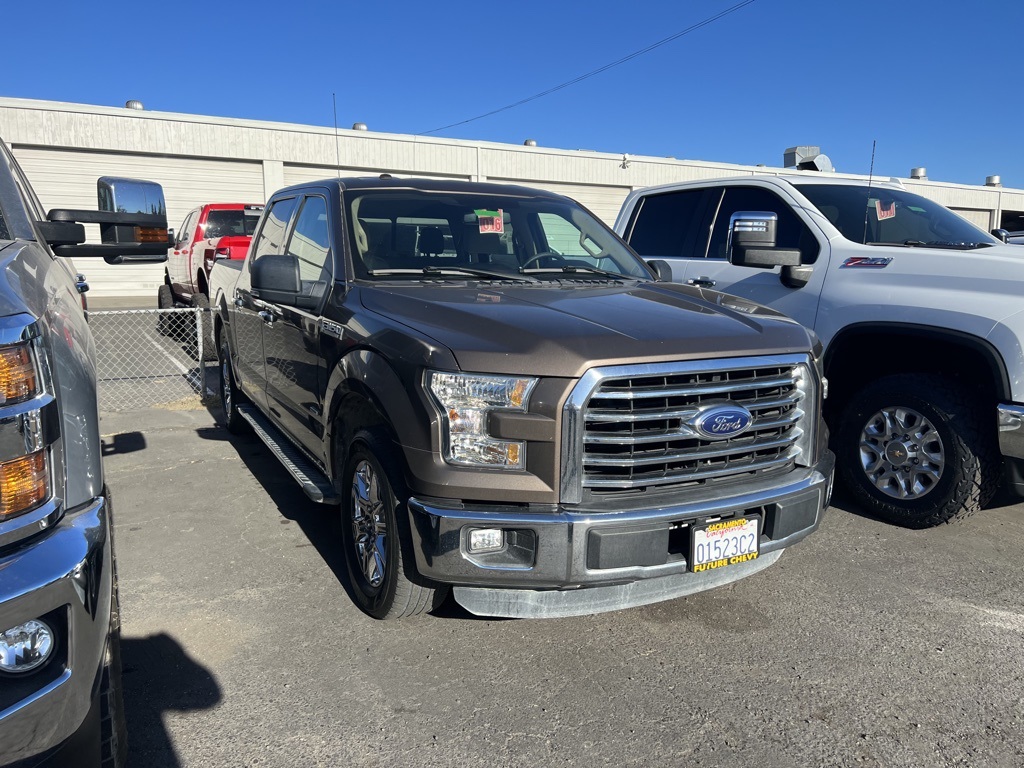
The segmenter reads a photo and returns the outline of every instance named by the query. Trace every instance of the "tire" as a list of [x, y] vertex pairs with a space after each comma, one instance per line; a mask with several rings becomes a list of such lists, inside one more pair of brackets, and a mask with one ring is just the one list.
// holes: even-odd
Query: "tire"
[[[174, 299], [172, 290], [170, 285], [165, 284], [158, 287], [157, 300], [158, 309], [162, 310], [174, 308]], [[158, 332], [162, 335], [171, 335], [171, 330], [173, 326], [173, 314], [161, 312], [158, 315]]]
[[834, 445], [841, 478], [855, 499], [872, 514], [886, 521], [909, 528], [925, 528], [967, 517], [980, 509], [998, 490], [1000, 479], [1000, 459], [992, 427], [995, 420], [986, 417], [982, 403], [965, 388], [946, 377], [928, 374], [903, 374], [881, 378], [862, 389], [846, 406]]
[[[380, 430], [363, 430], [353, 440], [341, 475], [341, 524], [346, 563], [354, 600], [359, 608], [371, 617], [384, 620], [420, 615], [440, 605], [445, 591], [424, 585], [414, 572], [413, 557], [408, 550], [409, 532], [401, 520], [408, 497], [391, 442]], [[366, 510], [375, 506], [380, 515], [366, 515]]]
[[238, 405], [248, 401], [246, 397], [238, 388], [234, 378], [231, 366], [228, 345], [226, 339], [220, 338], [218, 358], [221, 379], [220, 390], [220, 399], [226, 429], [233, 434], [239, 434], [244, 431], [248, 424], [238, 411]]
[[[203, 337], [203, 351], [202, 360], [207, 361], [217, 360], [217, 349], [214, 343], [210, 319], [210, 305], [208, 295], [201, 293], [194, 293], [190, 300], [190, 307], [195, 310], [194, 317], [196, 327], [202, 329]], [[199, 336], [195, 336], [196, 341]]]
[[117, 572], [114, 568], [110, 629], [101, 677], [99, 696], [100, 700], [101, 728], [101, 768], [122, 768], [125, 764], [127, 756], [127, 729], [124, 710], [120, 642], [119, 600], [117, 586]]

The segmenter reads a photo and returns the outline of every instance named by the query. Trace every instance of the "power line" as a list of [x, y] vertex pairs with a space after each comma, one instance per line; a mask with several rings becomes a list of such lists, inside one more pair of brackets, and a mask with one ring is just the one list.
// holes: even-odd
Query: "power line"
[[755, 2], [755, 0], [744, 0], [683, 30], [610, 63], [546, 90], [510, 104], [480, 115], [430, 130], [421, 132], [418, 136], [435, 133], [472, 122], [509, 110], [581, 82], [656, 49], [690, 33], [700, 29], [718, 20]]

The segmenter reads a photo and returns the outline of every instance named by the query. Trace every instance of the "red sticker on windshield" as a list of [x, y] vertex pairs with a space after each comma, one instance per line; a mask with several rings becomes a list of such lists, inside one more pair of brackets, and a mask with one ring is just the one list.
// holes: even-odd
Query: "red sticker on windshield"
[[896, 217], [896, 212], [895, 201], [890, 201], [885, 206], [881, 200], [876, 200], [876, 208], [877, 218], [879, 221]]
[[501, 234], [504, 232], [503, 223], [503, 210], [499, 209], [496, 211], [478, 211], [478, 224], [480, 233], [496, 233]]

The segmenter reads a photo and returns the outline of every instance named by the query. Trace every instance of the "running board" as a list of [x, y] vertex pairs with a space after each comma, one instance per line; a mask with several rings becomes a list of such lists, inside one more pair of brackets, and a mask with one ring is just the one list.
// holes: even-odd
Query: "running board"
[[326, 504], [340, 504], [340, 499], [331, 482], [303, 453], [293, 446], [280, 430], [252, 405], [247, 404], [236, 406], [239, 414], [250, 424], [256, 434], [266, 445], [298, 483], [309, 498], [316, 502]]

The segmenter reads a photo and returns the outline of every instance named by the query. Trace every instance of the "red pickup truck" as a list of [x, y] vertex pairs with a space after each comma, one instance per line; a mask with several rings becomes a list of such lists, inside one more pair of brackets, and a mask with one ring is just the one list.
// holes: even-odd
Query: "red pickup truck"
[[208, 307], [208, 277], [214, 262], [219, 259], [244, 260], [256, 224], [263, 210], [263, 205], [236, 203], [215, 203], [195, 208], [187, 214], [177, 234], [173, 247], [169, 249], [164, 284], [158, 289], [158, 308], [169, 309], [177, 306]]

